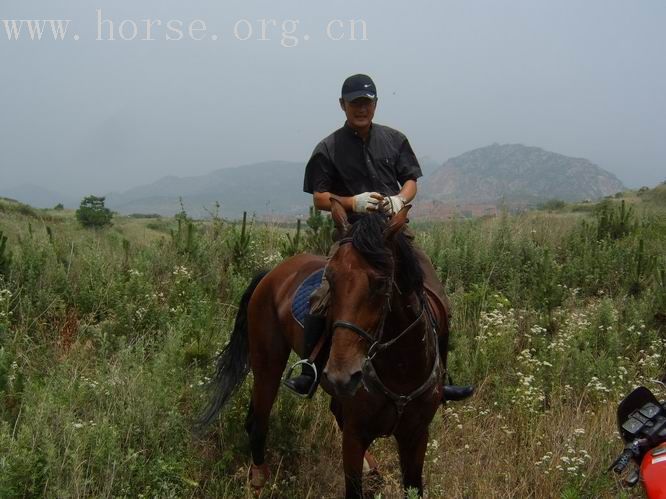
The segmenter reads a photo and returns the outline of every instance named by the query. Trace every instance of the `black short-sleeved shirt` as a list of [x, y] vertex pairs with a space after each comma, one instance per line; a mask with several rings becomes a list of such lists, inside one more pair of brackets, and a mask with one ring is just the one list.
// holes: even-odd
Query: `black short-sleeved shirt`
[[389, 127], [372, 123], [366, 143], [346, 122], [345, 125], [321, 141], [316, 147], [306, 167], [304, 181], [304, 191], [309, 193], [326, 192], [341, 196], [351, 196], [365, 192], [377, 192], [383, 195], [397, 195], [400, 191], [400, 186], [408, 180], [415, 180], [422, 175], [419, 163], [405, 135], [398, 131]]

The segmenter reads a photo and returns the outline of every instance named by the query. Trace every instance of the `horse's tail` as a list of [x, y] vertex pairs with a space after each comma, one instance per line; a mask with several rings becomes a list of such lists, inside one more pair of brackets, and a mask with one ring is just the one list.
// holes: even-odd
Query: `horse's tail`
[[249, 358], [247, 318], [248, 314], [248, 304], [254, 291], [268, 271], [264, 271], [255, 276], [243, 294], [241, 298], [230, 340], [218, 357], [216, 374], [209, 384], [211, 399], [206, 407], [195, 423], [195, 429], [200, 430], [209, 425], [240, 386], [249, 372]]

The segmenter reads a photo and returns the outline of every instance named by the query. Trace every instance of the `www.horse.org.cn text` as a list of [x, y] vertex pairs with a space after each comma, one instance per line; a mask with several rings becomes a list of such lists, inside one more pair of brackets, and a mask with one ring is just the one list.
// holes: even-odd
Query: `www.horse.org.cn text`
[[120, 19], [104, 13], [101, 9], [97, 9], [95, 18], [91, 18], [90, 28], [94, 27], [94, 31], [77, 31], [73, 19], [0, 19], [0, 41], [70, 41], [91, 40], [99, 42], [131, 42], [136, 41], [151, 42], [163, 40], [169, 42], [187, 41], [200, 42], [206, 41], [235, 43], [253, 41], [265, 43], [275, 43], [282, 47], [291, 48], [304, 45], [311, 40], [320, 40], [328, 42], [356, 41], [368, 41], [368, 25], [364, 19], [332, 19], [314, 24], [306, 24], [297, 19], [277, 19], [273, 18], [247, 19], [238, 19], [216, 24], [215, 30], [211, 23], [201, 19], [167, 19], [154, 18], [132, 19], [128, 18]]

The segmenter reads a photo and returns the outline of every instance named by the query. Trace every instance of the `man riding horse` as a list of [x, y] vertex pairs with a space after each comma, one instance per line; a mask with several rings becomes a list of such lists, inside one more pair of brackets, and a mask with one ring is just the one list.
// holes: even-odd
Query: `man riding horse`
[[[314, 204], [317, 209], [331, 211], [331, 195], [341, 202], [352, 222], [364, 213], [381, 210], [390, 214], [398, 213], [404, 206], [413, 200], [417, 192], [417, 178], [423, 176], [418, 161], [405, 135], [395, 129], [372, 122], [377, 104], [377, 94], [375, 84], [368, 75], [357, 74], [346, 79], [343, 85], [339, 103], [346, 116], [345, 124], [317, 145], [306, 167], [303, 190], [313, 195]], [[319, 352], [325, 328], [329, 297], [329, 284], [324, 276], [320, 287], [312, 293], [310, 300], [310, 313], [306, 315], [304, 322], [304, 334], [305, 356], [310, 356], [316, 347], [314, 364], [318, 373], [325, 362], [325, 356]], [[303, 361], [301, 375], [285, 380], [286, 386], [299, 395], [311, 398], [319, 381], [314, 368], [307, 362]], [[416, 256], [424, 273], [424, 283], [439, 296], [448, 312], [450, 306], [432, 263], [426, 254], [418, 248], [414, 248]], [[445, 385], [443, 400], [464, 400], [473, 393], [473, 386]], [[336, 241], [329, 252], [329, 258], [339, 248]], [[442, 361], [446, 365], [446, 349], [441, 349]]]

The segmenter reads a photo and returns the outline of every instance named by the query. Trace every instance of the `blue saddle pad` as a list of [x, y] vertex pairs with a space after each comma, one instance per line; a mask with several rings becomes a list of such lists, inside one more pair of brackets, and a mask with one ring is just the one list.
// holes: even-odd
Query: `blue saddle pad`
[[309, 303], [310, 296], [314, 290], [320, 286], [325, 268], [322, 268], [309, 275], [299, 286], [294, 296], [292, 303], [292, 314], [295, 320], [303, 327], [303, 322], [306, 314], [308, 313], [310, 304]]

